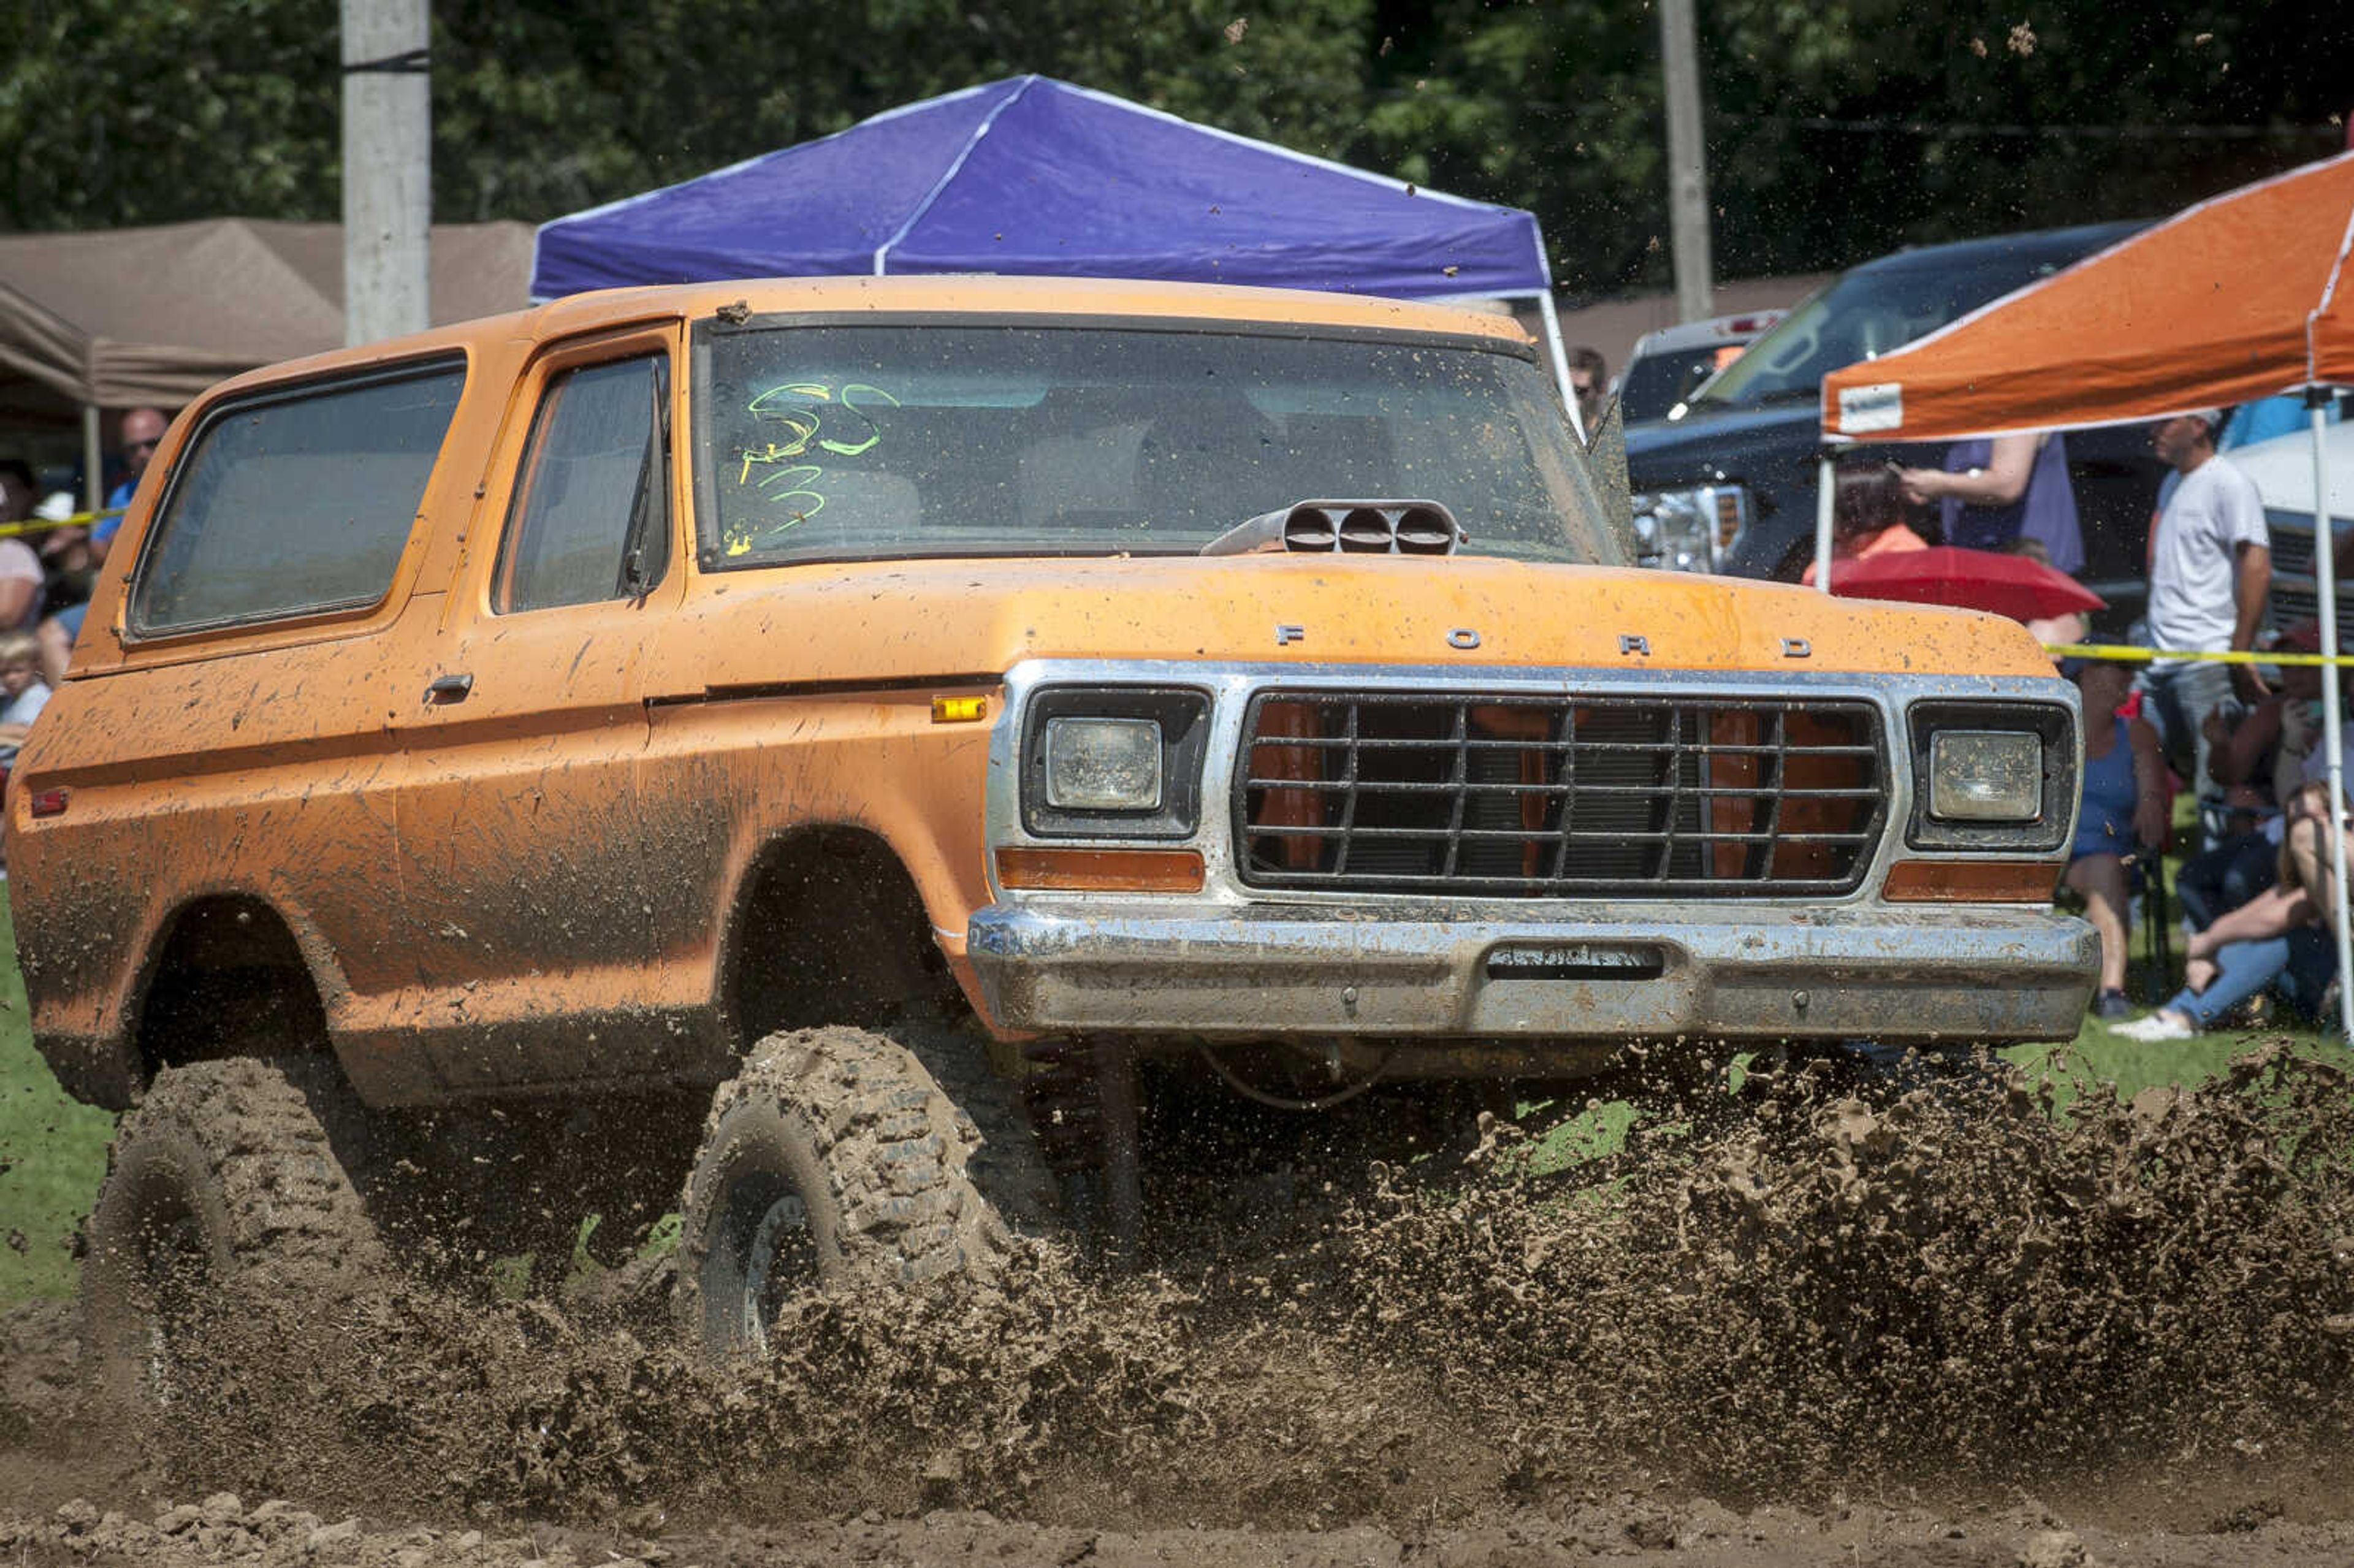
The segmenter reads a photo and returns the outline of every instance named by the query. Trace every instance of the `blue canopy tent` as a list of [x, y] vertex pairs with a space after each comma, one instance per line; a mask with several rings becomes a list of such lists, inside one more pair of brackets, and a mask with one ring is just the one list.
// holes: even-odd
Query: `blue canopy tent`
[[1034, 74], [990, 83], [885, 111], [832, 136], [758, 157], [701, 177], [548, 222], [538, 229], [531, 291], [542, 299], [602, 287], [769, 276], [986, 273], [1112, 277], [1319, 289], [1417, 299], [1519, 298], [1537, 301], [1565, 403], [1575, 417], [1541, 234], [1532, 213], [1445, 195], [1198, 124], [1106, 94]]

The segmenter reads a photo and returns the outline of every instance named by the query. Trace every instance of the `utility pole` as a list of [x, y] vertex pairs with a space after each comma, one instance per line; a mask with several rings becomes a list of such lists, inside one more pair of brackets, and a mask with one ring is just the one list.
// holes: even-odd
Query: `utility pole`
[[1672, 256], [1679, 322], [1700, 320], [1713, 314], [1711, 238], [1693, 0], [1659, 0], [1668, 143]]
[[343, 87], [343, 217], [346, 344], [356, 344], [424, 329], [429, 323], [429, 240], [430, 216], [429, 0], [341, 0]]

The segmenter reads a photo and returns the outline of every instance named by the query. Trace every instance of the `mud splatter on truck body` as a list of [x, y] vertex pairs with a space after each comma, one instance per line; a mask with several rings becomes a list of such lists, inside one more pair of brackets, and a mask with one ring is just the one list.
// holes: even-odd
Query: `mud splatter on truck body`
[[[217, 1099], [227, 1062], [294, 1059], [323, 1137], [405, 1112], [645, 1104], [644, 1128], [685, 1129], [652, 1172], [695, 1163], [682, 1263], [747, 1294], [712, 1321], [760, 1338], [769, 1282], [807, 1234], [811, 1268], [857, 1272], [887, 1219], [900, 1266], [988, 1271], [1011, 1199], [967, 1199], [1031, 1140], [1004, 1070], [1021, 1066], [1046, 1160], [1066, 1181], [1100, 1180], [1116, 1234], [1137, 1218], [1134, 1112], [1161, 1062], [1201, 1064], [1248, 1097], [1312, 1106], [1384, 1080], [1575, 1080], [1643, 1041], [1707, 1062], [1735, 1047], [1800, 1050], [1854, 1034], [1919, 1044], [2067, 1033], [2091, 983], [2091, 930], [2049, 906], [2075, 810], [2079, 714], [2031, 638], [2009, 621], [1631, 569], [1532, 347], [1511, 323], [1437, 307], [1263, 291], [960, 278], [805, 281], [610, 291], [225, 382], [175, 421], [130, 512], [68, 679], [21, 755], [7, 809], [12, 894], [37, 1044], [75, 1094], [122, 1108], [176, 1075]], [[391, 1192], [341, 1147], [360, 1207], [398, 1230]]]

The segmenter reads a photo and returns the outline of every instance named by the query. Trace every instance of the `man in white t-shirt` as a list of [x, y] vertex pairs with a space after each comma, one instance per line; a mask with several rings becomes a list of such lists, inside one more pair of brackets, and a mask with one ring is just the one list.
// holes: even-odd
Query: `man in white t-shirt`
[[[2152, 429], [2155, 450], [2172, 468], [2150, 535], [2147, 623], [2154, 648], [2182, 652], [2251, 649], [2264, 617], [2271, 574], [2269, 539], [2261, 498], [2253, 482], [2214, 450], [2214, 435], [2224, 416], [2219, 408], [2159, 419]], [[2169, 754], [2177, 768], [2203, 793], [2211, 791], [2205, 718], [2237, 688], [2252, 701], [2266, 692], [2253, 665], [2159, 658], [2151, 663], [2141, 683], [2157, 705]]]

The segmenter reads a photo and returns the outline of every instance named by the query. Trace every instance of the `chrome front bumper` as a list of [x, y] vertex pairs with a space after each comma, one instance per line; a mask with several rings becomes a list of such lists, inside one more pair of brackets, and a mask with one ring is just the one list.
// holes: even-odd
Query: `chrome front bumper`
[[2076, 1033], [2097, 972], [2098, 938], [2086, 922], [2046, 909], [2009, 906], [1653, 905], [1520, 910], [1207, 905], [1087, 897], [990, 905], [971, 919], [967, 951], [989, 1011], [1000, 1025], [1019, 1030], [1194, 1034], [1206, 1037], [1335, 1036], [1596, 1040], [1694, 1038], [1743, 1042], [1858, 1036], [1907, 1043], [2069, 1039]]

